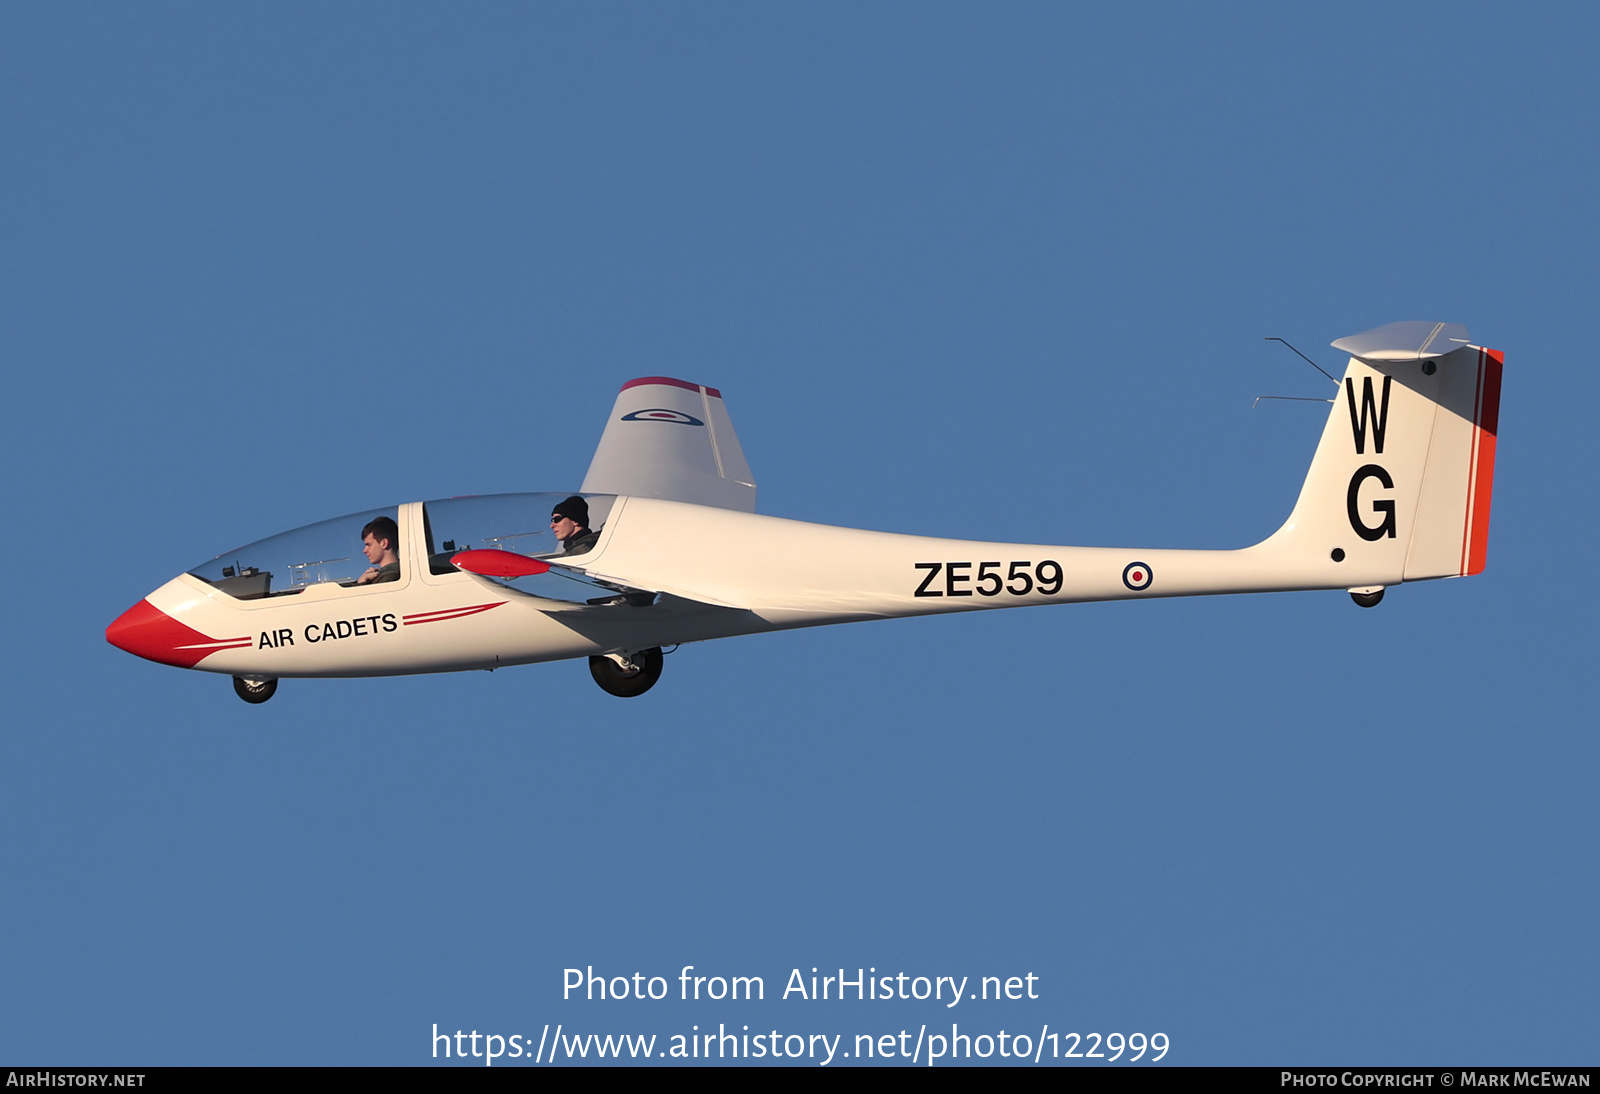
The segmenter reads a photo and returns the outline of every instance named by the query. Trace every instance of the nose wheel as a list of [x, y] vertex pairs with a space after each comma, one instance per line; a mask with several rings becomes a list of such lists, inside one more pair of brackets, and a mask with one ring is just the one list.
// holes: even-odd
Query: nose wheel
[[589, 657], [591, 674], [598, 685], [609, 694], [620, 697], [635, 697], [648, 691], [660, 677], [664, 661], [662, 649], [658, 647], [627, 654], [610, 654]]
[[274, 695], [278, 685], [278, 679], [252, 679], [235, 676], [233, 680], [234, 690], [239, 697], [248, 703], [257, 704], [266, 702]]

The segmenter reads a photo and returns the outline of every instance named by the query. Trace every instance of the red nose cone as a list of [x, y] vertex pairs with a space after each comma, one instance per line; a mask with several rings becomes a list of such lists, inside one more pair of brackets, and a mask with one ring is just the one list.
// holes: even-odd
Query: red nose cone
[[221, 649], [246, 648], [253, 646], [253, 641], [248, 637], [218, 640], [189, 627], [156, 608], [147, 600], [142, 600], [116, 619], [106, 630], [107, 641], [122, 650], [156, 662], [186, 668], [192, 667], [205, 657]]

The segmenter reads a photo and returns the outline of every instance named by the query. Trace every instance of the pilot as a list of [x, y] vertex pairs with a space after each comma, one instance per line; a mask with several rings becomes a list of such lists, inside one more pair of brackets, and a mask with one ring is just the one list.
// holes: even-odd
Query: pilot
[[585, 552], [592, 548], [600, 534], [589, 529], [589, 515], [587, 503], [582, 497], [576, 495], [567, 498], [554, 507], [551, 517], [552, 530], [556, 538], [562, 545], [564, 555], [573, 555]]
[[400, 565], [396, 550], [398, 543], [398, 530], [396, 522], [388, 516], [380, 516], [369, 522], [362, 530], [363, 550], [372, 567], [358, 578], [357, 584], [381, 583], [397, 581], [400, 577]]

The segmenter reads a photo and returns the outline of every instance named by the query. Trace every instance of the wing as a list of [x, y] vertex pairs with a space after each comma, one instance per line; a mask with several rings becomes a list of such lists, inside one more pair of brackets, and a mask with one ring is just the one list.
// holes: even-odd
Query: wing
[[491, 549], [475, 549], [458, 552], [449, 559], [457, 569], [485, 578], [541, 602], [540, 611], [571, 611], [593, 606], [623, 604], [646, 606], [657, 601], [658, 593], [589, 577], [583, 569], [531, 558], [509, 550]]
[[582, 485], [580, 492], [644, 496], [754, 513], [756, 488], [719, 390], [666, 377], [646, 377], [629, 381], [622, 387]]
[[[470, 550], [453, 555], [451, 562], [459, 569], [473, 575], [498, 590], [508, 590], [526, 599], [534, 608], [604, 646], [641, 641], [639, 634], [656, 635], [665, 627], [679, 636], [668, 641], [691, 641], [728, 633], [726, 621], [730, 616], [738, 617], [742, 626], [754, 619], [752, 613], [733, 605], [642, 589], [586, 572], [580, 567], [529, 558], [503, 550]], [[663, 641], [659, 638], [646, 638], [644, 644]]]

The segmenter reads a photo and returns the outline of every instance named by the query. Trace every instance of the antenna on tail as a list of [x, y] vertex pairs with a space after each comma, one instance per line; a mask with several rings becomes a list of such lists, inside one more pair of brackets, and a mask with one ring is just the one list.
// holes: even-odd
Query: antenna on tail
[[[1267, 336], [1264, 340], [1280, 342], [1337, 385], [1339, 381], [1324, 369], [1284, 339], [1274, 336]], [[1335, 400], [1309, 397], [1295, 397], [1267, 395], [1257, 396], [1252, 405], [1253, 410], [1262, 400], [1302, 401], [1324, 403], [1331, 403]]]
[[1285, 340], [1275, 336], [1267, 336], [1263, 340], [1277, 341], [1284, 345], [1338, 386], [1339, 380]]

